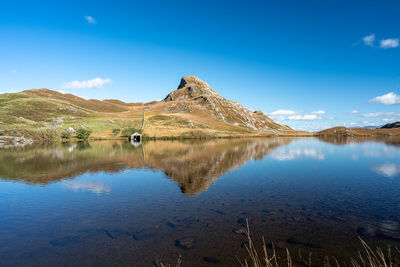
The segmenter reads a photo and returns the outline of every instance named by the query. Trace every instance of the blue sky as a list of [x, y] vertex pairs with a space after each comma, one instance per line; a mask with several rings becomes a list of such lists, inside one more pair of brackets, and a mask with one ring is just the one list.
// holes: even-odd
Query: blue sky
[[400, 3], [396, 1], [210, 1], [22, 1], [15, 0], [0, 2], [0, 92], [12, 92], [35, 88], [47, 88], [71, 93], [88, 98], [104, 99], [113, 98], [131, 102], [151, 101], [162, 98], [177, 87], [182, 76], [195, 75], [209, 83], [222, 96], [239, 102], [253, 110], [261, 110], [279, 122], [287, 124], [297, 129], [316, 130], [338, 125], [354, 126], [379, 125], [400, 119], [400, 19]]

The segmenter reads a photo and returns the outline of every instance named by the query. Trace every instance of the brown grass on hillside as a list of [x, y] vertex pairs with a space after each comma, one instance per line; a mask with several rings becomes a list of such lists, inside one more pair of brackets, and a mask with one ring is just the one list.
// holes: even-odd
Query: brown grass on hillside
[[116, 105], [117, 105], [125, 107], [129, 107], [133, 105], [130, 103], [126, 103], [120, 100], [112, 99], [104, 99], [106, 100], [102, 100], [102, 102], [110, 103]]
[[83, 98], [76, 96], [72, 94], [65, 94], [55, 91], [47, 89], [33, 89], [29, 90], [26, 90], [22, 93], [38, 96], [43, 98], [54, 99], [70, 103], [83, 108], [98, 112], [118, 112], [127, 111], [128, 109], [122, 105], [118, 105], [109, 101], [92, 100], [94, 99], [87, 100]]

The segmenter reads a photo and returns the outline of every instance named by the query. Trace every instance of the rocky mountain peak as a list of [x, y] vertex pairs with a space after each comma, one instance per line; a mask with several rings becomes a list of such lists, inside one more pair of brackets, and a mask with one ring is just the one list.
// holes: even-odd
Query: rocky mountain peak
[[270, 118], [260, 111], [255, 112], [248, 109], [236, 102], [228, 100], [221, 96], [205, 82], [194, 76], [184, 76], [181, 80], [178, 88], [170, 93], [164, 98], [164, 102], [171, 102], [169, 107], [165, 110], [176, 113], [204, 113], [205, 112], [215, 119], [236, 127], [243, 127], [252, 130], [263, 132], [274, 132], [293, 131], [290, 127], [278, 124], [271, 120]]
[[170, 101], [174, 101], [178, 100], [195, 98], [202, 97], [208, 97], [213, 96], [220, 97], [206, 82], [202, 80], [195, 76], [184, 76], [181, 80], [179, 85], [177, 89], [168, 94], [164, 100], [166, 102]]

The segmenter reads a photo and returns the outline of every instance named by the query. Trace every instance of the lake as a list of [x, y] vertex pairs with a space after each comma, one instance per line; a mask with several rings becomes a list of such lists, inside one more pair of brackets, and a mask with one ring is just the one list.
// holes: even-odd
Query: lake
[[277, 138], [223, 139], [204, 141], [150, 141], [140, 145], [134, 145], [128, 142], [107, 141], [38, 145], [0, 149], [0, 266], [97, 266], [112, 265], [135, 266], [153, 266], [161, 262], [175, 264], [181, 254], [182, 266], [240, 266], [238, 259], [248, 258], [245, 246], [248, 242], [241, 230], [248, 220], [255, 244], [261, 249], [263, 235], [269, 248], [274, 244], [279, 257], [285, 257], [285, 248], [289, 249], [296, 264], [300, 265], [312, 252], [313, 264], [317, 266], [322, 264], [326, 255], [344, 262], [356, 255], [361, 246], [359, 236], [372, 246], [400, 246], [400, 138], [390, 137], [377, 139], [337, 138], [326, 139], [281, 137]]

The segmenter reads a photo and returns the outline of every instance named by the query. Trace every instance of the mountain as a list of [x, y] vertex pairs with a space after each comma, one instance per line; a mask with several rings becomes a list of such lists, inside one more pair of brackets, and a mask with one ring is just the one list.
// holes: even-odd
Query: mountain
[[59, 135], [64, 130], [71, 127], [75, 129], [82, 127], [92, 129], [94, 138], [114, 138], [125, 128], [133, 127], [137, 128], [141, 126], [143, 111], [145, 115], [144, 133], [150, 136], [158, 137], [238, 136], [296, 134], [290, 127], [276, 123], [260, 111], [251, 111], [239, 103], [226, 99], [220, 95], [205, 82], [194, 76], [185, 76], [181, 80], [177, 89], [170, 92], [163, 100], [144, 103], [128, 103], [118, 100], [109, 99], [105, 100], [85, 99], [72, 94], [66, 94], [48, 89], [34, 89], [12, 94], [0, 94], [0, 102], [3, 106], [0, 112], [0, 130], [9, 135], [46, 139]]
[[385, 129], [398, 128], [400, 128], [400, 120], [399, 122], [389, 123], [379, 128]]
[[192, 113], [198, 111], [202, 111], [206, 110], [210, 116], [235, 126], [239, 126], [247, 127], [253, 130], [263, 132], [272, 132], [293, 131], [288, 126], [277, 124], [267, 116], [260, 111], [250, 111], [242, 105], [236, 102], [225, 99], [221, 96], [205, 82], [194, 76], [187, 76], [182, 78], [178, 88], [170, 93], [165, 97], [164, 102], [171, 102], [173, 103], [170, 108], [171, 111], [186, 111]]

